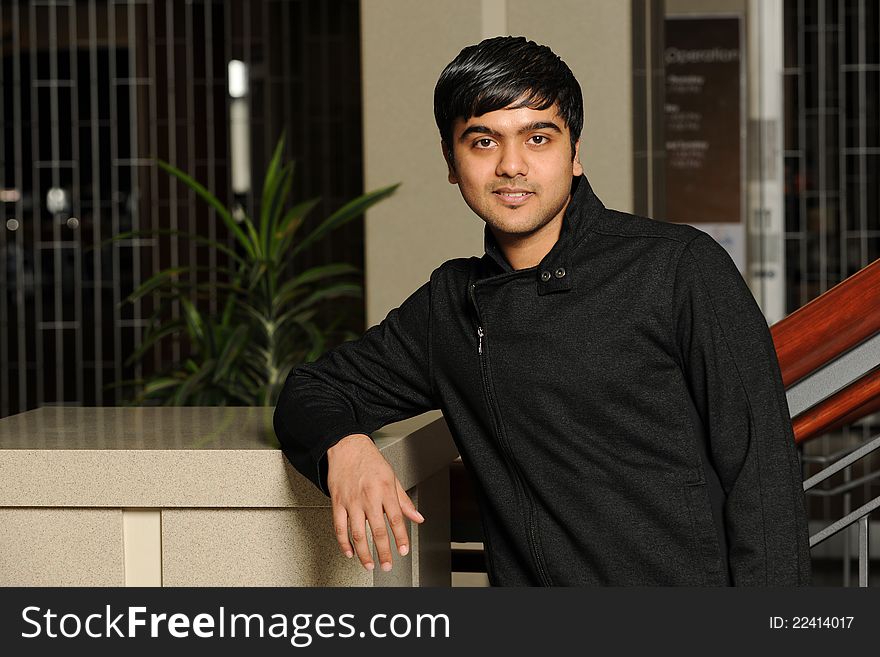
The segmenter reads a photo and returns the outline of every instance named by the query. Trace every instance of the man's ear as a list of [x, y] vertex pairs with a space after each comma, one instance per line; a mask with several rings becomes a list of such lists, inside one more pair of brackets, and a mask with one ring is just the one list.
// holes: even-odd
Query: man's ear
[[579, 177], [584, 174], [584, 170], [579, 157], [579, 152], [580, 138], [575, 143], [575, 150], [573, 158], [573, 170], [572, 175], [575, 177]]
[[444, 159], [446, 161], [448, 169], [448, 181], [452, 184], [457, 184], [458, 180], [455, 171], [452, 149], [443, 141], [441, 139], [441, 147]]

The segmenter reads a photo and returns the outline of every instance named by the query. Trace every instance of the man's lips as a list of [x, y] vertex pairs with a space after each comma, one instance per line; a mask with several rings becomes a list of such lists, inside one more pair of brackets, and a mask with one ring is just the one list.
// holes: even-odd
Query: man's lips
[[493, 193], [501, 199], [504, 203], [514, 205], [526, 202], [534, 193], [528, 190], [513, 188], [501, 188], [493, 191]]

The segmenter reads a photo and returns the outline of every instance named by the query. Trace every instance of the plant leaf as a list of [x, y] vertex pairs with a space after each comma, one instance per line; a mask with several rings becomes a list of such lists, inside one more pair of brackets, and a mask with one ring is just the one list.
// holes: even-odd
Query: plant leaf
[[139, 346], [125, 361], [125, 366], [129, 366], [137, 360], [141, 359], [145, 353], [163, 338], [174, 333], [182, 330], [186, 322], [182, 319], [175, 319], [168, 323], [159, 327], [157, 330], [147, 333]]
[[158, 273], [143, 283], [127, 297], [118, 303], [118, 307], [122, 307], [126, 303], [132, 302], [165, 285], [172, 289], [199, 289], [216, 287], [222, 289], [244, 290], [232, 284], [220, 282], [202, 281], [204, 282], [179, 281], [180, 274], [204, 271], [224, 273], [231, 277], [237, 274], [233, 271], [223, 267], [194, 266], [169, 268]]
[[264, 252], [270, 257], [273, 252], [273, 244], [275, 241], [273, 237], [285, 212], [285, 207], [288, 201], [292, 187], [293, 177], [293, 164], [292, 162], [285, 165], [282, 171], [282, 179], [279, 187], [276, 193], [276, 197], [269, 216], [269, 220], [268, 229], [264, 237], [266, 241]]
[[143, 394], [145, 397], [153, 394], [159, 391], [179, 386], [181, 382], [179, 379], [163, 377], [151, 380], [147, 382], [144, 388]]
[[358, 273], [360, 269], [345, 263], [334, 263], [326, 265], [313, 267], [301, 273], [285, 283], [273, 297], [273, 307], [276, 312], [293, 298], [307, 291], [306, 286], [330, 277]]
[[205, 344], [206, 338], [204, 323], [201, 315], [189, 299], [181, 296], [180, 300], [184, 310], [184, 316], [189, 333], [195, 342]]
[[298, 313], [323, 300], [342, 297], [353, 297], [357, 298], [362, 296], [362, 289], [360, 285], [349, 283], [342, 283], [319, 289], [311, 294], [305, 299], [294, 306], [280, 317], [276, 323], [280, 325], [287, 321], [289, 317]]
[[260, 227], [259, 234], [263, 248], [263, 252], [268, 254], [270, 237], [272, 231], [271, 218], [280, 199], [277, 194], [279, 187], [283, 186], [283, 180], [290, 170], [280, 165], [284, 146], [284, 136], [282, 135], [276, 145], [265, 175], [262, 193], [262, 200], [260, 210]]
[[320, 202], [321, 198], [319, 197], [297, 204], [286, 212], [278, 227], [275, 232], [275, 238], [280, 241], [277, 243], [279, 247], [283, 246], [285, 240], [293, 235], [304, 219], [313, 208]]
[[254, 256], [254, 246], [247, 238], [230, 213], [217, 198], [202, 185], [186, 173], [167, 162], [157, 159], [157, 164], [164, 170], [177, 178], [195, 192], [215, 209], [223, 221], [239, 242], [252, 257]]
[[181, 405], [207, 376], [213, 368], [215, 363], [214, 359], [208, 359], [189, 377], [188, 377], [180, 387], [174, 397], [174, 405]]
[[172, 278], [176, 278], [180, 273], [188, 271], [190, 267], [172, 267], [164, 270], [158, 273], [143, 283], [129, 295], [124, 299], [117, 303], [117, 307], [121, 308], [124, 304], [132, 302], [167, 283]]
[[[177, 229], [144, 229], [124, 232], [101, 241], [96, 248], [102, 248], [114, 242], [134, 237], [157, 236], [161, 235], [168, 236], [176, 236], [185, 238], [218, 250], [228, 255], [233, 258], [241, 264], [245, 266], [248, 262], [232, 249], [220, 242], [197, 234], [191, 233]], [[83, 253], [86, 253], [96, 247], [91, 246], [84, 248]]]
[[397, 183], [365, 194], [350, 201], [333, 213], [317, 227], [302, 241], [292, 249], [291, 257], [297, 254], [333, 230], [360, 216], [373, 205], [393, 194], [401, 183]]
[[217, 361], [217, 365], [212, 379], [215, 384], [225, 377], [230, 367], [237, 359], [247, 344], [249, 333], [248, 327], [245, 323], [236, 328], [227, 340], [221, 353]]

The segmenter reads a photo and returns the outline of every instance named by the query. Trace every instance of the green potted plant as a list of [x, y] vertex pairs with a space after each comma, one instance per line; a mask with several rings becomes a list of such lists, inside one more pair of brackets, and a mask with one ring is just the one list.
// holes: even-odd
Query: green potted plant
[[[129, 303], [151, 293], [160, 299], [140, 346], [126, 359], [126, 366], [138, 361], [164, 339], [176, 337], [189, 343], [190, 355], [145, 378], [115, 383], [136, 390], [130, 404], [274, 406], [288, 372], [297, 364], [314, 360], [330, 346], [342, 316], [321, 323], [319, 312], [329, 302], [344, 297], [362, 297], [362, 286], [350, 278], [359, 271], [347, 263], [334, 263], [310, 268], [290, 277], [290, 262], [336, 229], [363, 214], [368, 208], [391, 195], [399, 185], [392, 185], [365, 194], [346, 203], [307, 234], [300, 234], [304, 220], [320, 198], [290, 205], [293, 162], [282, 163], [284, 140], [282, 135], [267, 168], [256, 221], [243, 212], [235, 215], [199, 182], [167, 162], [157, 161], [160, 167], [186, 185], [213, 208], [234, 239], [236, 249], [200, 235], [167, 229], [123, 232], [104, 243], [144, 235], [179, 235], [229, 256], [229, 267], [216, 266], [217, 282], [193, 282], [185, 278], [206, 268], [194, 264], [162, 270], [143, 283], [120, 303]], [[215, 297], [220, 312], [211, 316], [198, 308], [198, 298]], [[180, 303], [180, 318], [170, 317], [173, 303]], [[357, 337], [347, 332], [342, 339]]]

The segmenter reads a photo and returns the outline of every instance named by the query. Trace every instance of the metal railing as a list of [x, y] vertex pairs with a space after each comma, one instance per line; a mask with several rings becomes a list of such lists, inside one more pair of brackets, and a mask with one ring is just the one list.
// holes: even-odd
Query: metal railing
[[[844, 510], [849, 508], [851, 491], [856, 488], [880, 477], [880, 469], [854, 479], [850, 479], [852, 466], [880, 448], [880, 435], [865, 443], [844, 449], [829, 455], [804, 456], [803, 463], [832, 463], [819, 472], [805, 480], [803, 485], [806, 495], [829, 497], [844, 496]], [[860, 587], [867, 587], [869, 583], [869, 514], [880, 506], [880, 494], [842, 517], [809, 537], [811, 549], [847, 528], [857, 524], [858, 528], [858, 579]], [[850, 586], [850, 537], [848, 531], [843, 536], [843, 549], [842, 554], [844, 577], [844, 586]], [[816, 487], [841, 471], [845, 476], [844, 482], [831, 488], [818, 488]]]

